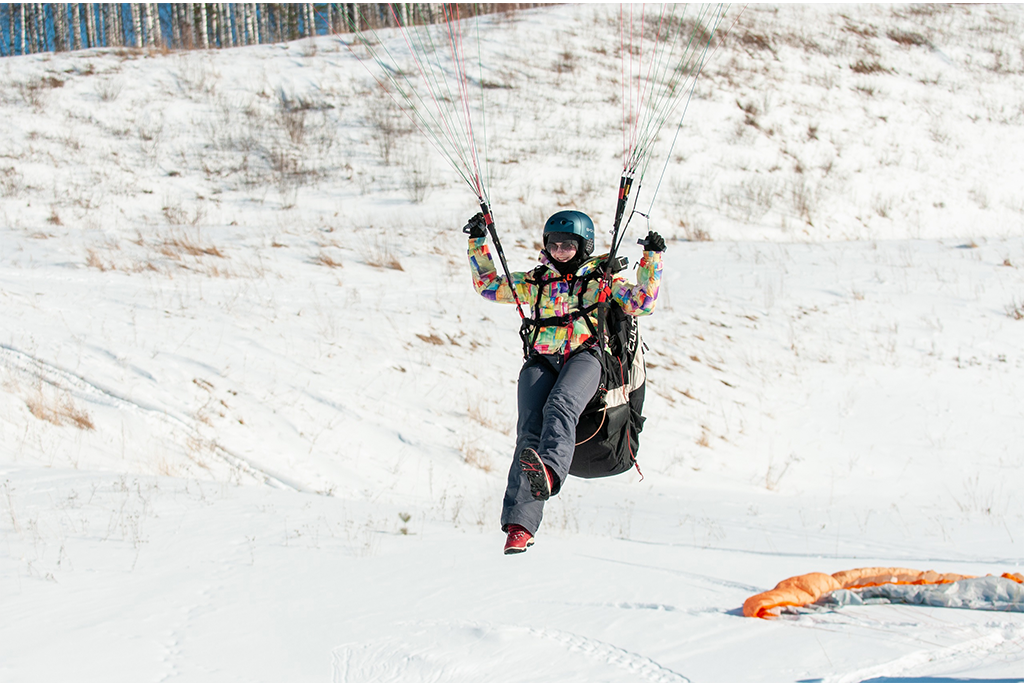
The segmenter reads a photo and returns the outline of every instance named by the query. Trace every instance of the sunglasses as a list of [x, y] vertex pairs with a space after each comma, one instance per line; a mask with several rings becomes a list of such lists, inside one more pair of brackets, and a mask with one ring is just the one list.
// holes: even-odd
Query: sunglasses
[[553, 241], [546, 244], [548, 252], [565, 252], [571, 250], [576, 251], [577, 246], [575, 241]]

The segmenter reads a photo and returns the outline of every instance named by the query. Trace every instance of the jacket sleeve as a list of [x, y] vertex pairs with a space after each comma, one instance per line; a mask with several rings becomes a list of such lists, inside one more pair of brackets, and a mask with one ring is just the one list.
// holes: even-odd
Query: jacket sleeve
[[[484, 297], [495, 302], [506, 303], [512, 303], [516, 302], [514, 295], [504, 275], [499, 275], [484, 237], [476, 239], [470, 238], [468, 252], [475, 290]], [[530, 286], [526, 281], [526, 274], [519, 272], [513, 272], [511, 276], [520, 300], [524, 302], [530, 302]]]
[[634, 316], [647, 315], [653, 313], [660, 286], [662, 267], [662, 252], [644, 251], [637, 272], [637, 281], [635, 285], [620, 277], [614, 278], [612, 286], [612, 297], [622, 308], [625, 313]]

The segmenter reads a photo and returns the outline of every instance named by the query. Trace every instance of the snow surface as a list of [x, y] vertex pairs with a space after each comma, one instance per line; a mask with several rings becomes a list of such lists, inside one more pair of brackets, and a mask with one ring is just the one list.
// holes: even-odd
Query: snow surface
[[[798, 681], [1011, 679], [1024, 677], [1024, 619], [1018, 614], [903, 606], [863, 606], [763, 621], [741, 617], [743, 599], [792, 575], [882, 564], [978, 575], [1022, 571], [1024, 371], [1024, 13], [1019, 6], [749, 6], [730, 9], [727, 38], [700, 82], [649, 223], [670, 239], [659, 310], [643, 323], [650, 375], [640, 475], [566, 483], [528, 554], [505, 558], [497, 518], [514, 436], [517, 314], [473, 293], [461, 228], [476, 199], [419, 135], [402, 131], [389, 153], [374, 117], [389, 108], [362, 62], [336, 38], [209, 52], [159, 53], [111, 49], [9, 58], [0, 63], [0, 597], [0, 681]], [[533, 266], [540, 222], [555, 209], [576, 206], [594, 216], [605, 244], [620, 170], [619, 6], [565, 5], [482, 20], [488, 97], [493, 206], [512, 268]]]

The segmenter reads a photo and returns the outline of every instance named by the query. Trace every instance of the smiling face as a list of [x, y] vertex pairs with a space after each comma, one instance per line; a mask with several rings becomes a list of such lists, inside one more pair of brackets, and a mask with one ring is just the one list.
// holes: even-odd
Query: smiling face
[[577, 250], [577, 246], [575, 241], [552, 241], [547, 244], [547, 251], [555, 261], [562, 263], [570, 261], [576, 254]]
[[579, 247], [576, 237], [571, 234], [563, 233], [551, 233], [546, 236], [545, 248], [552, 259], [560, 263], [565, 263], [570, 261], [575, 257]]

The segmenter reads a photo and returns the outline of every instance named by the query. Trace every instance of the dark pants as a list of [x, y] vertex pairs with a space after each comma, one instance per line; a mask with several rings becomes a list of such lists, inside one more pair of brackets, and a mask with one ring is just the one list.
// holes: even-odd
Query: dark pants
[[574, 355], [565, 361], [559, 356], [533, 358], [525, 364], [520, 373], [518, 385], [518, 408], [517, 441], [504, 498], [501, 522], [503, 530], [510, 524], [519, 524], [534, 534], [538, 530], [543, 514], [544, 502], [532, 499], [528, 481], [522, 474], [518, 457], [523, 448], [535, 449], [545, 464], [550, 467], [556, 478], [552, 491], [557, 493], [568, 474], [574, 453], [576, 436], [575, 430], [580, 415], [597, 390], [601, 375], [600, 360], [588, 351]]

